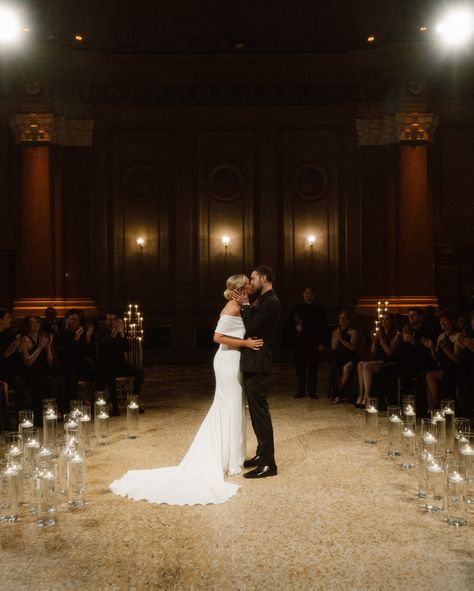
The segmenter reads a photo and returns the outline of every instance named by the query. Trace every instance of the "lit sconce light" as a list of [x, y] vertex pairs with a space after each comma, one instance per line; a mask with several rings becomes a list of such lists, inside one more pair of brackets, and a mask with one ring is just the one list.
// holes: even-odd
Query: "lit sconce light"
[[426, 26], [420, 26], [419, 29], [420, 32], [426, 32], [428, 29], [428, 27]]
[[369, 35], [367, 38], [367, 42], [370, 46], [371, 45], [375, 44], [376, 39], [374, 35]]
[[311, 235], [307, 237], [307, 241], [309, 246], [312, 252], [315, 243], [316, 241], [316, 237], [313, 235]]
[[77, 33], [74, 37], [75, 41], [80, 42], [82, 42], [84, 39], [82, 35], [78, 34]]
[[143, 250], [145, 242], [146, 241], [142, 238], [140, 237], [136, 239], [136, 242], [139, 247], [140, 251], [140, 254], [143, 255]]
[[222, 237], [222, 242], [224, 246], [224, 254], [227, 258], [228, 252], [230, 241], [230, 237], [226, 235]]

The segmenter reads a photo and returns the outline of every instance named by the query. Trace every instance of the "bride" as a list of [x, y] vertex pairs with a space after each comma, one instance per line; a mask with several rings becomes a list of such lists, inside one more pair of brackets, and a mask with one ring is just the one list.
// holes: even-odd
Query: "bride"
[[260, 349], [263, 343], [262, 339], [244, 338], [245, 328], [240, 313], [240, 307], [231, 297], [233, 290], [241, 290], [249, 294], [253, 291], [249, 280], [244, 274], [236, 274], [228, 278], [224, 297], [228, 300], [221, 313], [214, 335], [214, 341], [220, 345], [214, 359], [216, 386], [214, 400], [187, 453], [178, 466], [146, 470], [132, 470], [110, 485], [111, 492], [137, 500], [146, 500], [152, 503], [165, 503], [175, 505], [212, 504], [223, 503], [236, 493], [240, 486], [224, 481], [224, 473], [234, 475], [239, 473], [244, 460], [246, 444], [246, 419], [243, 399], [242, 380], [239, 365], [241, 347]]

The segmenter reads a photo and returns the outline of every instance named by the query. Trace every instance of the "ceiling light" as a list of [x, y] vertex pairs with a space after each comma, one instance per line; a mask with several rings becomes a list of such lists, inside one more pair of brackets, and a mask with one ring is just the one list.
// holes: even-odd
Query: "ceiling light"
[[21, 26], [18, 18], [16, 14], [10, 9], [4, 7], [0, 7], [0, 43], [11, 43], [17, 40], [20, 34], [21, 30]]
[[460, 46], [468, 42], [472, 36], [474, 31], [474, 20], [472, 11], [471, 11], [466, 8], [457, 8], [448, 13], [438, 24], [436, 27], [436, 31], [440, 36], [445, 45], [452, 46]]

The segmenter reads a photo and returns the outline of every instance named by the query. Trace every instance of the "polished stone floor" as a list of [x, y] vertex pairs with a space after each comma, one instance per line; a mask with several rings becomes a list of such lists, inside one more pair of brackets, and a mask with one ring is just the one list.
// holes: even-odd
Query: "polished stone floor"
[[[228, 479], [241, 485], [238, 494], [223, 505], [180, 507], [136, 502], [110, 494], [107, 485], [130, 468], [175, 465], [181, 460], [212, 400], [213, 376], [209, 366], [155, 366], [147, 369], [140, 439], [126, 440], [125, 417], [113, 418], [109, 447], [93, 450], [87, 461], [87, 506], [72, 512], [61, 501], [57, 526], [38, 529], [24, 507], [16, 524], [0, 524], [0, 591], [113, 590], [230, 590], [445, 591], [474, 589], [474, 511], [470, 510], [468, 526], [457, 529], [446, 523], [446, 514], [432, 515], [424, 511], [417, 496], [417, 475], [402, 470], [385, 455], [383, 420], [381, 430], [382, 441], [374, 447], [363, 443], [363, 413], [348, 405], [332, 406], [324, 396], [325, 382], [320, 380], [320, 400], [294, 399], [294, 374], [290, 365], [276, 366], [269, 398], [274, 422], [279, 476], [253, 482], [236, 475]], [[254, 452], [254, 438], [249, 425], [248, 453]]]

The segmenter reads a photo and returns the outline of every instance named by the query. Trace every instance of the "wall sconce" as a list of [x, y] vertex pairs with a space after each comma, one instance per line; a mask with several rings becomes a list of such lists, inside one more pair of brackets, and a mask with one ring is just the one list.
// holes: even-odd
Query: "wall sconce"
[[307, 241], [309, 246], [311, 250], [312, 253], [313, 249], [313, 248], [316, 241], [316, 237], [314, 235], [310, 235], [307, 237]]
[[140, 251], [140, 255], [142, 256], [143, 254], [143, 250], [145, 242], [146, 241], [142, 238], [140, 237], [136, 239], [136, 242], [139, 247]]
[[228, 249], [230, 242], [230, 237], [226, 235], [222, 237], [222, 242], [224, 246], [224, 256], [227, 257], [228, 253]]

